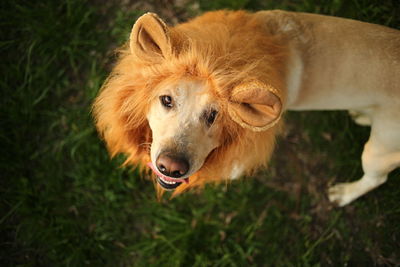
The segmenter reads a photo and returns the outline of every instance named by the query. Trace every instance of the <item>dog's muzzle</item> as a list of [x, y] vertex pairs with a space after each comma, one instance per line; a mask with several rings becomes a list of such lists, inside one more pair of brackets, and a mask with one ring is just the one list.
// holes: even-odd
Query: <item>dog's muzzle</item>
[[167, 176], [173, 178], [178, 178], [182, 177], [187, 174], [187, 173], [189, 169], [189, 164], [185, 158], [177, 156], [173, 154], [169, 153], [161, 153], [158, 157], [156, 161], [156, 166], [159, 172], [165, 176]]
[[152, 163], [148, 163], [148, 165], [153, 171], [157, 176], [157, 181], [164, 189], [168, 190], [172, 190], [176, 188], [183, 183], [188, 183], [190, 178], [179, 178], [186, 175], [190, 167], [188, 162], [184, 158], [175, 156], [169, 153], [161, 153], [156, 161], [156, 167]]

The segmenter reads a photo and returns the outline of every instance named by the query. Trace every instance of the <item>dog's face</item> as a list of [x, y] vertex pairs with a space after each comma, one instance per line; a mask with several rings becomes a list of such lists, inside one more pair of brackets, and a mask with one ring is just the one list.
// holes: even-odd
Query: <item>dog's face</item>
[[[221, 31], [220, 34], [212, 32], [198, 33], [191, 37], [187, 35], [189, 31], [178, 28], [169, 28], [154, 14], [145, 14], [135, 23], [131, 33], [129, 45], [122, 51], [120, 59], [95, 102], [94, 111], [98, 129], [106, 141], [111, 154], [125, 153], [128, 157], [126, 163], [146, 165], [152, 169], [161, 188], [168, 190], [178, 188], [177, 193], [190, 187], [201, 186], [208, 182], [215, 182], [245, 174], [265, 164], [272, 152], [276, 130], [275, 124], [279, 121], [282, 110], [281, 98], [278, 89], [279, 83], [271, 81], [280, 79], [265, 77], [264, 69], [271, 70], [268, 60], [258, 60], [257, 55], [264, 52], [267, 46], [260, 46], [261, 41], [251, 35], [253, 42], [246, 50], [232, 46], [226, 47], [224, 40], [231, 38], [229, 31]], [[214, 44], [215, 49], [210, 49], [210, 44]], [[247, 28], [242, 34], [248, 34]]]
[[186, 81], [181, 81], [175, 84], [164, 84], [157, 90], [158, 94], [151, 103], [147, 118], [150, 127], [152, 132], [151, 157], [151, 162], [150, 166], [158, 176], [158, 183], [165, 189], [174, 189], [182, 183], [188, 182], [188, 178], [199, 170], [203, 165], [207, 157], [214, 149], [220, 145], [221, 126], [218, 117], [220, 107], [217, 100], [209, 93], [205, 82], [188, 80]]

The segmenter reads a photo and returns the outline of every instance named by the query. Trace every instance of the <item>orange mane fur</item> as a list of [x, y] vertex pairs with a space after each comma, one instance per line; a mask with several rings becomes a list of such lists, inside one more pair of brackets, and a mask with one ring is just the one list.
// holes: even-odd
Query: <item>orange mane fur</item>
[[234, 162], [238, 161], [246, 166], [246, 175], [267, 163], [274, 147], [275, 137], [280, 128], [280, 123], [266, 131], [256, 132], [241, 127], [230, 118], [226, 109], [233, 87], [246, 81], [256, 79], [279, 90], [284, 101], [283, 65], [287, 50], [276, 37], [269, 36], [264, 24], [246, 12], [217, 11], [208, 13], [191, 21], [169, 29], [173, 53], [157, 63], [147, 61], [132, 54], [127, 44], [119, 50], [119, 58], [111, 74], [104, 84], [99, 95], [95, 101], [93, 111], [97, 128], [103, 137], [112, 156], [122, 152], [127, 155], [126, 164], [143, 166], [150, 161], [149, 146], [152, 141], [151, 131], [146, 118], [150, 103], [157, 95], [159, 84], [173, 82], [183, 78], [206, 81], [210, 93], [218, 99], [221, 109], [219, 117], [222, 121], [223, 131], [221, 145], [209, 155], [204, 165], [195, 175], [190, 177], [190, 183], [180, 185], [173, 194], [178, 194], [192, 187], [201, 187], [207, 182], [220, 182], [229, 177]]

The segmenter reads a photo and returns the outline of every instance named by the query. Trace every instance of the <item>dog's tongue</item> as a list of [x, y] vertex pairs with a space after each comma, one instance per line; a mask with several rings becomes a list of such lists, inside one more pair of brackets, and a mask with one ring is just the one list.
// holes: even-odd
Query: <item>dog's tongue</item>
[[178, 182], [182, 182], [188, 184], [189, 182], [189, 177], [184, 179], [172, 178], [164, 175], [159, 172], [152, 163], [153, 162], [149, 162], [148, 161], [147, 166], [151, 168], [151, 169], [157, 176], [161, 177], [166, 180], [169, 181]]

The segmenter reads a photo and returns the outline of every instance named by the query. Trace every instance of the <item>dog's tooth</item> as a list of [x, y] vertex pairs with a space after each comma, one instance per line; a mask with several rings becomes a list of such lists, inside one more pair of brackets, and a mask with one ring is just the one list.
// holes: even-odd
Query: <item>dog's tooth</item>
[[165, 178], [158, 176], [164, 183], [174, 185], [172, 184], [176, 184], [176, 182], [170, 181], [165, 179]]

